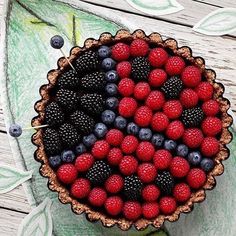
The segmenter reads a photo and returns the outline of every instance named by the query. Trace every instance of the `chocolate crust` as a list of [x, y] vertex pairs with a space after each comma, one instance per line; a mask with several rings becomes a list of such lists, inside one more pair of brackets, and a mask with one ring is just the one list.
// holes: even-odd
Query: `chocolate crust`
[[[128, 230], [133, 224], [137, 230], [144, 230], [149, 224], [159, 229], [166, 220], [172, 222], [178, 220], [180, 213], [188, 213], [192, 211], [194, 204], [204, 201], [206, 196], [205, 191], [213, 189], [216, 184], [215, 176], [221, 175], [224, 171], [223, 161], [228, 158], [230, 154], [229, 150], [226, 146], [232, 139], [232, 135], [229, 129], [232, 123], [232, 118], [227, 112], [230, 106], [230, 102], [225, 98], [223, 97], [224, 87], [222, 84], [215, 82], [216, 74], [213, 70], [205, 68], [205, 62], [203, 58], [199, 57], [193, 57], [191, 49], [185, 46], [179, 48], [176, 40], [171, 38], [163, 40], [160, 34], [156, 33], [153, 33], [148, 36], [141, 30], [137, 30], [131, 34], [128, 30], [119, 30], [114, 37], [109, 33], [103, 33], [98, 40], [92, 39], [87, 39], [85, 42], [83, 47], [75, 47], [71, 49], [69, 60], [72, 61], [82, 52], [92, 48], [96, 48], [101, 45], [108, 44], [121, 41], [125, 42], [129, 42], [135, 39], [140, 38], [145, 40], [151, 44], [164, 47], [173, 51], [175, 55], [180, 55], [192, 64], [200, 68], [206, 78], [214, 87], [214, 98], [220, 103], [221, 117], [223, 128], [220, 137], [220, 150], [214, 158], [215, 162], [215, 167], [207, 176], [207, 180], [204, 186], [199, 190], [191, 195], [191, 198], [183, 205], [179, 206], [173, 214], [168, 216], [160, 215], [156, 218], [152, 220], [140, 219], [134, 222], [121, 218], [117, 219], [111, 218], [100, 212], [93, 211], [88, 205], [79, 203], [77, 200], [70, 196], [68, 190], [58, 182], [56, 175], [49, 165], [47, 156], [44, 150], [43, 139], [43, 130], [39, 129], [32, 136], [32, 143], [38, 147], [34, 154], [35, 159], [41, 163], [40, 171], [41, 175], [48, 178], [48, 187], [53, 191], [58, 192], [58, 199], [64, 204], [71, 203], [72, 210], [77, 214], [85, 213], [89, 221], [96, 221], [100, 220], [105, 227], [113, 227], [116, 223], [121, 230]], [[41, 100], [37, 101], [34, 108], [38, 115], [32, 119], [32, 126], [37, 126], [43, 124], [45, 107], [50, 98], [49, 91], [54, 87], [59, 74], [60, 75], [68, 65], [66, 58], [60, 58], [58, 61], [58, 68], [54, 70], [49, 71], [47, 76], [48, 84], [42, 85], [40, 89]]]

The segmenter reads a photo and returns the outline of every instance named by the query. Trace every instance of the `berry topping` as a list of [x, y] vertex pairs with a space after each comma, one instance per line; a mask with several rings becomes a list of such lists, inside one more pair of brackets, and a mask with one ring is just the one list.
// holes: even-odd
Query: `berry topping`
[[72, 150], [64, 150], [61, 155], [61, 160], [65, 163], [72, 163], [75, 159], [75, 155]]
[[115, 216], [121, 213], [123, 206], [123, 202], [121, 198], [117, 196], [112, 196], [108, 198], [107, 199], [105, 202], [105, 208], [108, 214], [113, 215], [111, 216]]
[[126, 78], [130, 76], [132, 68], [130, 62], [126, 61], [121, 61], [123, 62], [118, 63], [116, 67], [116, 71], [117, 71], [119, 77], [122, 78]]
[[152, 49], [149, 54], [148, 59], [150, 63], [153, 67], [162, 67], [166, 62], [168, 58], [168, 53], [162, 48], [154, 48], [156, 49]]
[[111, 54], [111, 49], [107, 46], [104, 45], [102, 46], [98, 49], [98, 54], [100, 58], [106, 58], [110, 56]]
[[152, 136], [152, 132], [151, 129], [147, 128], [141, 128], [139, 132], [138, 136], [140, 140], [146, 141], [150, 140]]
[[98, 207], [104, 206], [103, 205], [105, 202], [107, 198], [107, 194], [106, 193], [103, 189], [99, 187], [94, 187], [96, 188], [93, 188], [89, 194], [88, 198], [88, 202], [89, 201], [91, 205]]
[[157, 179], [156, 177], [155, 183], [159, 188], [164, 195], [170, 195], [172, 192], [173, 186], [174, 188], [174, 179], [171, 174], [167, 171], [161, 171], [163, 172], [158, 172]]
[[116, 117], [116, 114], [111, 110], [107, 110], [103, 111], [101, 115], [101, 119], [104, 124], [109, 125], [113, 123]]
[[120, 162], [119, 165], [119, 169], [122, 174], [126, 176], [134, 174], [136, 172], [138, 165], [138, 161], [132, 156], [124, 156]]
[[175, 120], [177, 121], [172, 121], [168, 126], [166, 130], [166, 136], [171, 139], [176, 140], [182, 137], [182, 136], [184, 132], [184, 126], [181, 121]]
[[132, 75], [135, 80], [147, 80], [150, 72], [150, 64], [146, 58], [144, 57], [137, 57], [133, 59], [132, 64]]
[[154, 146], [149, 142], [145, 141], [139, 143], [137, 148], [136, 151], [136, 155], [139, 160], [144, 161], [148, 161], [152, 160], [155, 150]]
[[121, 130], [125, 128], [126, 128], [127, 122], [127, 121], [124, 117], [120, 116], [117, 116], [115, 119], [114, 124], [115, 128], [121, 129]]
[[195, 166], [199, 165], [202, 159], [201, 153], [197, 151], [193, 151], [195, 152], [191, 152], [189, 153], [187, 158], [189, 162], [192, 166]]
[[134, 90], [135, 84], [133, 80], [128, 78], [124, 78], [122, 79], [121, 79], [118, 85], [118, 90], [120, 94], [121, 95], [125, 97], [131, 96], [132, 95]]
[[183, 71], [181, 75], [181, 80], [182, 80], [184, 85], [187, 87], [195, 87], [200, 83], [201, 79], [201, 73], [200, 69], [196, 68], [198, 67], [192, 66], [187, 66]]
[[208, 116], [213, 116], [217, 115], [220, 109], [219, 104], [217, 101], [213, 100], [209, 100], [205, 102], [204, 102], [202, 106], [202, 109], [205, 115]]
[[184, 144], [185, 144], [190, 148], [196, 148], [200, 146], [203, 140], [203, 135], [201, 130], [197, 128], [188, 128], [190, 129], [186, 129], [183, 136], [183, 140]]
[[212, 85], [208, 82], [201, 82], [196, 89], [197, 95], [198, 93], [199, 100], [204, 101], [210, 100], [212, 98], [213, 92], [214, 90]]
[[217, 139], [213, 137], [205, 137], [201, 145], [201, 151], [204, 156], [208, 157], [213, 156], [217, 154], [219, 150], [219, 143]]
[[186, 127], [195, 127], [199, 126], [202, 121], [204, 117], [204, 114], [201, 108], [197, 107], [193, 108], [192, 108], [184, 110], [182, 114], [181, 119], [183, 123]]
[[106, 125], [102, 123], [97, 123], [94, 128], [94, 134], [95, 134], [97, 138], [101, 138], [105, 136], [108, 131], [108, 129]]
[[153, 182], [157, 175], [157, 173], [156, 169], [154, 165], [150, 163], [143, 163], [138, 166], [137, 172], [138, 176], [143, 183], [148, 183]]
[[121, 161], [123, 157], [122, 151], [118, 148], [112, 148], [109, 152], [107, 158], [109, 164], [115, 166], [119, 165], [119, 164]]
[[189, 149], [186, 145], [182, 144], [181, 144], [177, 146], [176, 151], [177, 156], [187, 157], [186, 156], [188, 155]]
[[137, 148], [138, 144], [139, 143], [137, 138], [136, 137], [132, 135], [127, 135], [129, 136], [126, 136], [123, 140], [121, 144], [121, 148], [124, 153], [126, 154], [130, 154], [134, 152], [135, 152], [136, 148]]
[[153, 130], [158, 132], [163, 131], [167, 128], [169, 124], [169, 120], [167, 116], [163, 113], [162, 112], [158, 112], [154, 114], [152, 118], [151, 125]]
[[204, 158], [204, 160], [203, 158], [200, 164], [201, 167], [203, 171], [207, 172], [211, 171], [214, 167], [214, 161], [212, 159], [208, 158]]
[[117, 193], [121, 191], [124, 185], [124, 180], [120, 175], [114, 174], [116, 175], [112, 175], [106, 180], [105, 185], [105, 187], [108, 192], [113, 194]]
[[52, 127], [52, 126], [56, 126], [61, 125], [64, 121], [64, 114], [62, 110], [59, 105], [55, 102], [51, 102], [45, 109], [45, 120], [46, 124], [47, 124]]
[[91, 92], [92, 91], [103, 90], [106, 83], [105, 74], [106, 73], [100, 72], [95, 72], [88, 74], [80, 79], [80, 82], [83, 89]]
[[206, 181], [206, 175], [204, 171], [198, 168], [194, 168], [190, 170], [187, 176], [187, 182], [191, 188], [196, 189], [198, 189], [204, 185]]
[[107, 98], [107, 99], [105, 103], [107, 108], [111, 110], [115, 110], [118, 106], [119, 102], [117, 98], [115, 97], [111, 97]]
[[178, 98], [183, 88], [183, 84], [179, 76], [172, 76], [167, 80], [161, 88], [161, 89], [164, 93], [166, 98], [175, 99], [173, 98]]
[[148, 106], [151, 110], [155, 111], [153, 110], [160, 110], [163, 106], [165, 102], [165, 98], [162, 92], [159, 91], [155, 91], [155, 90], [151, 92], [148, 96], [146, 100], [146, 106]]
[[140, 204], [138, 202], [134, 201], [127, 201], [129, 202], [125, 202], [123, 209], [123, 213], [126, 219], [131, 220], [136, 220], [141, 216], [142, 212], [142, 208]]
[[193, 89], [187, 88], [183, 90], [180, 94], [180, 101], [183, 106], [183, 107], [187, 108], [191, 108], [195, 107], [198, 103], [198, 96], [196, 92]]
[[124, 186], [124, 191], [125, 197], [129, 200], [137, 200], [141, 197], [142, 183], [139, 178], [139, 177], [135, 175], [130, 175], [132, 176], [127, 176], [125, 177]]
[[156, 201], [159, 197], [160, 195], [160, 191], [158, 187], [156, 185], [152, 184], [150, 185], [148, 185], [143, 188], [142, 192], [142, 196], [145, 201], [150, 202]]
[[188, 200], [189, 199], [191, 195], [191, 191], [189, 186], [185, 183], [178, 183], [180, 184], [176, 184], [173, 190], [173, 195], [176, 200], [176, 201], [180, 202], [184, 202]]
[[152, 117], [152, 111], [149, 107], [145, 106], [142, 106], [138, 108], [135, 113], [134, 118], [135, 123], [141, 127], [145, 127], [149, 125], [151, 121]]
[[140, 39], [135, 39], [130, 45], [130, 55], [134, 57], [145, 56], [147, 55], [145, 54], [147, 54], [149, 50], [149, 46], [148, 45], [144, 40]]
[[115, 70], [111, 70], [105, 73], [105, 78], [107, 82], [112, 83], [117, 82], [118, 78], [118, 75], [116, 71]]
[[89, 195], [91, 188], [90, 183], [87, 179], [83, 178], [80, 178], [76, 180], [75, 181], [72, 185], [71, 188], [71, 194], [76, 198], [81, 199], [87, 197]]
[[151, 219], [157, 217], [159, 214], [159, 207], [158, 203], [152, 202], [150, 203], [144, 203], [142, 206], [142, 210], [143, 216], [147, 219]]
[[153, 161], [155, 166], [157, 170], [163, 170], [168, 168], [169, 167], [172, 160], [172, 156], [170, 152], [164, 149], [159, 149], [161, 150], [157, 150], [154, 155]]
[[66, 89], [77, 90], [77, 89], [80, 84], [80, 79], [77, 75], [77, 74], [74, 70], [70, 70], [65, 72], [60, 75], [57, 81], [57, 86], [58, 84], [59, 88]]
[[[44, 148], [47, 154], [50, 155], [59, 154], [61, 150], [62, 146], [61, 147], [61, 142], [59, 136], [59, 135], [56, 130], [50, 128], [46, 128], [43, 134], [43, 136]], [[16, 132], [14, 130], [14, 136]], [[17, 132], [19, 132], [18, 130]]]
[[78, 104], [78, 98], [76, 93], [70, 90], [64, 89], [59, 89], [56, 94], [57, 101], [59, 105], [63, 107], [63, 108], [68, 110], [72, 110], [76, 109], [76, 108]]
[[171, 56], [173, 57], [169, 57], [165, 65], [165, 69], [168, 75], [173, 76], [173, 75], [177, 75], [181, 74], [181, 73], [183, 70], [185, 66], [185, 62], [184, 61], [181, 57], [177, 56]]
[[208, 136], [215, 136], [221, 132], [222, 128], [222, 123], [220, 119], [216, 117], [208, 117], [204, 120], [203, 121], [201, 127], [203, 131], [204, 134]]
[[94, 144], [97, 140], [96, 136], [94, 134], [90, 134], [88, 135], [83, 137], [83, 144], [87, 147], [89, 148], [90, 147], [94, 145]]
[[177, 205], [175, 199], [172, 197], [164, 197], [160, 199], [160, 203], [159, 204], [160, 210], [163, 214], [168, 215], [172, 214], [176, 209]]
[[116, 60], [117, 61], [124, 61], [128, 59], [130, 55], [130, 53], [129, 46], [126, 44], [122, 43], [119, 43], [115, 44], [112, 48], [112, 52], [111, 50], [112, 56], [112, 58]]
[[110, 147], [108, 143], [109, 142], [107, 142], [103, 140], [98, 140], [100, 141], [95, 142], [94, 147], [93, 145], [92, 152], [93, 156], [97, 159], [102, 159], [106, 157], [107, 156], [110, 149]]
[[136, 84], [134, 90], [134, 97], [138, 100], [142, 100], [146, 99], [149, 94], [151, 91], [149, 84], [145, 82], [140, 82]]
[[106, 135], [106, 140], [110, 145], [114, 146], [118, 146], [122, 143], [124, 136], [122, 132], [120, 130], [116, 129], [111, 129], [111, 131], [110, 129]]
[[163, 85], [166, 81], [167, 79], [167, 75], [165, 71], [161, 69], [155, 69], [151, 71], [149, 75], [149, 84], [153, 87], [159, 87]]
[[76, 161], [75, 162], [75, 166], [79, 172], [84, 172], [91, 168], [93, 166], [94, 162], [94, 158], [91, 154], [87, 153], [85, 153], [77, 157]]
[[106, 58], [102, 61], [101, 66], [105, 71], [113, 70], [115, 68], [116, 64], [116, 62], [111, 58]]
[[52, 168], [56, 168], [60, 166], [62, 162], [61, 157], [60, 155], [55, 155], [57, 156], [50, 156], [49, 159], [49, 164]]
[[132, 117], [134, 114], [138, 106], [136, 100], [130, 97], [124, 97], [126, 98], [122, 98], [119, 104], [119, 113], [120, 115], [128, 118], [128, 117]]
[[73, 164], [64, 164], [60, 166], [57, 171], [57, 176], [60, 181], [65, 184], [70, 184], [74, 182], [76, 180], [77, 176], [77, 170]]
[[128, 123], [127, 128], [127, 133], [130, 134], [137, 135], [138, 134], [140, 129], [138, 125], [133, 122], [129, 122], [131, 123]]
[[175, 157], [174, 157], [171, 162], [170, 167], [170, 172], [174, 177], [181, 178], [187, 175], [190, 169], [190, 166], [188, 162], [182, 157], [177, 157], [179, 156]]

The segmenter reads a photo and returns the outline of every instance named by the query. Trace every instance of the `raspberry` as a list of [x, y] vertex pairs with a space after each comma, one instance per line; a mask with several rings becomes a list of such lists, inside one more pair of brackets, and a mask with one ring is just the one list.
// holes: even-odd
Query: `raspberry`
[[200, 146], [203, 140], [203, 135], [201, 130], [197, 128], [188, 128], [190, 129], [186, 129], [183, 135], [183, 140], [184, 144], [185, 144], [190, 148], [196, 148]]
[[69, 184], [75, 181], [77, 177], [77, 171], [76, 167], [72, 164], [63, 164], [62, 167], [61, 165], [57, 171], [57, 176], [60, 181], [65, 184]]
[[201, 151], [203, 155], [208, 157], [213, 156], [218, 153], [219, 149], [219, 143], [217, 139], [213, 137], [205, 137], [201, 145]]
[[191, 188], [196, 189], [198, 189], [203, 186], [206, 181], [206, 175], [204, 171], [198, 168], [195, 168], [191, 169], [187, 176], [187, 182]]
[[115, 216], [121, 213], [123, 206], [123, 202], [121, 198], [117, 196], [112, 196], [108, 198], [107, 199], [105, 202], [105, 208], [108, 214], [113, 215], [111, 216]]
[[109, 152], [107, 159], [108, 163], [111, 165], [115, 166], [119, 165], [120, 162], [123, 157], [122, 151], [118, 148], [112, 148]]
[[193, 90], [189, 88], [187, 88], [183, 90], [180, 95], [180, 101], [183, 106], [183, 107], [188, 108], [192, 108], [196, 106], [198, 102], [198, 97], [197, 93]]
[[124, 137], [123, 133], [120, 130], [116, 129], [111, 129], [107, 132], [106, 136], [106, 140], [110, 145], [115, 146], [119, 146], [121, 143]]
[[96, 141], [92, 149], [92, 155], [97, 159], [103, 159], [107, 156], [110, 149], [110, 147], [108, 143], [109, 142], [107, 142], [103, 140], [98, 140], [100, 141]]
[[154, 165], [150, 163], [144, 163], [140, 165], [139, 164], [137, 172], [138, 176], [143, 183], [148, 183], [153, 182], [157, 175], [157, 172]]
[[168, 58], [168, 53], [162, 48], [155, 48], [151, 50], [149, 54], [148, 59], [150, 63], [153, 67], [162, 67], [166, 62]]
[[119, 110], [119, 114], [126, 118], [131, 117], [133, 116], [138, 106], [137, 101], [136, 103], [135, 99], [128, 97], [124, 97], [126, 98], [122, 98], [120, 101], [118, 109]]
[[138, 143], [139, 143], [137, 138], [135, 136], [129, 135], [127, 136], [126, 136], [123, 140], [121, 144], [121, 148], [124, 153], [129, 154], [133, 153], [136, 149], [138, 145]]
[[190, 166], [187, 160], [182, 157], [178, 157], [178, 156], [173, 158], [171, 163], [170, 166], [170, 172], [174, 177], [181, 178], [187, 175], [190, 169]]
[[161, 69], [155, 69], [151, 71], [149, 75], [149, 84], [153, 87], [159, 87], [163, 85], [166, 81], [167, 79], [167, 75], [165, 71]]
[[222, 128], [222, 123], [220, 119], [216, 117], [208, 117], [204, 120], [203, 121], [201, 126], [204, 134], [208, 136], [215, 136], [221, 132]]
[[180, 202], [184, 202], [188, 200], [189, 199], [191, 195], [191, 191], [189, 186], [185, 183], [178, 183], [180, 184], [176, 184], [173, 190], [173, 195], [176, 200], [176, 201]]
[[182, 113], [183, 109], [181, 103], [177, 100], [170, 100], [168, 101], [164, 104], [163, 111], [168, 118], [171, 119], [176, 119], [180, 117]]
[[138, 165], [138, 161], [132, 156], [124, 156], [119, 165], [120, 172], [124, 175], [126, 176], [131, 175], [136, 172]]
[[151, 202], [155, 201], [159, 198], [160, 194], [160, 190], [159, 189], [156, 185], [152, 184], [151, 185], [147, 185], [147, 186], [143, 188], [142, 193], [142, 198], [146, 201]]
[[166, 130], [166, 136], [170, 139], [176, 140], [180, 138], [181, 138], [184, 133], [184, 126], [182, 122], [177, 120], [176, 121], [172, 121], [169, 125]]
[[183, 70], [185, 66], [185, 62], [184, 61], [181, 57], [177, 56], [171, 56], [173, 57], [169, 57], [165, 65], [165, 69], [167, 73], [167, 74], [171, 76], [181, 74], [181, 73]]
[[116, 70], [120, 78], [125, 78], [130, 76], [132, 68], [130, 62], [126, 61], [121, 61], [123, 62], [118, 63], [116, 67]]
[[146, 99], [146, 98], [149, 94], [151, 91], [149, 84], [145, 82], [141, 82], [137, 83], [134, 89], [134, 97], [138, 100], [142, 100]]
[[121, 79], [118, 85], [118, 90], [121, 95], [125, 97], [127, 97], [133, 94], [134, 89], [135, 85], [134, 81], [128, 78], [125, 78]]
[[153, 202], [151, 203], [144, 203], [142, 206], [143, 212], [142, 210], [143, 216], [147, 219], [151, 219], [157, 217], [159, 214], [159, 207], [158, 203]]
[[158, 112], [154, 114], [152, 118], [151, 124], [152, 128], [155, 131], [159, 131], [157, 132], [163, 131], [167, 128], [169, 124], [169, 120], [167, 116], [163, 113], [162, 112]]
[[76, 161], [75, 162], [75, 166], [79, 172], [83, 172], [88, 170], [94, 163], [94, 159], [92, 155], [87, 153], [84, 153], [77, 157]]
[[202, 109], [206, 116], [213, 116], [217, 115], [220, 109], [219, 104], [217, 101], [213, 100], [209, 100], [205, 102], [204, 102], [202, 106]]
[[147, 107], [148, 106], [151, 110], [160, 110], [163, 106], [165, 102], [165, 97], [163, 93], [159, 91], [152, 91], [147, 98], [145, 103]]
[[142, 56], [146, 56], [149, 50], [149, 45], [144, 40], [140, 39], [135, 39], [130, 45], [130, 55], [134, 57]]
[[136, 155], [139, 160], [144, 161], [150, 161], [153, 157], [155, 150], [154, 146], [149, 142], [145, 141], [141, 142], [140, 142], [136, 150]]
[[187, 66], [183, 71], [181, 75], [181, 79], [183, 82], [183, 83], [186, 87], [190, 87], [192, 88], [197, 86], [201, 81], [201, 73], [200, 69], [194, 66]]
[[82, 178], [80, 178], [76, 180], [75, 181], [72, 185], [71, 188], [71, 193], [75, 198], [79, 198], [79, 199], [87, 197], [89, 195], [91, 188], [89, 180]]
[[125, 202], [123, 209], [123, 215], [124, 215], [126, 219], [131, 220], [136, 220], [140, 217], [142, 213], [142, 209], [141, 205], [137, 202], [133, 201], [127, 201], [129, 202]]
[[177, 205], [176, 207], [176, 202], [174, 198], [172, 197], [162, 197], [160, 200], [159, 204], [160, 210], [163, 214], [168, 215], [172, 214], [176, 209]]
[[196, 89], [197, 95], [198, 93], [199, 100], [204, 101], [210, 100], [212, 98], [214, 89], [213, 90], [213, 86], [208, 82], [201, 82]]
[[150, 124], [152, 117], [152, 111], [149, 107], [145, 106], [143, 106], [139, 107], [136, 111], [134, 116], [134, 120], [136, 123], [138, 125], [142, 127], [146, 127]]
[[88, 201], [89, 201], [91, 205], [98, 207], [101, 207], [105, 202], [107, 198], [107, 194], [102, 188], [96, 187], [92, 189], [88, 197]]
[[157, 170], [163, 170], [168, 168], [171, 163], [172, 159], [172, 155], [171, 154], [168, 150], [162, 149], [158, 150], [157, 150], [154, 155], [153, 161], [155, 166]]
[[124, 185], [124, 181], [122, 177], [119, 175], [115, 174], [111, 176], [106, 180], [105, 185], [106, 190], [110, 193], [116, 193], [120, 192]]
[[119, 43], [115, 44], [112, 48], [111, 52], [112, 54], [112, 58], [116, 60], [117, 61], [124, 61], [128, 59], [130, 55], [129, 46], [123, 43]]

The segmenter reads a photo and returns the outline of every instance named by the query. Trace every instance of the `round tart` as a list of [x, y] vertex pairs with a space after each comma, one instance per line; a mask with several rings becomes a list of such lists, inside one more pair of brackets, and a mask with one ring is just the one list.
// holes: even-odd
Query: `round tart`
[[163, 40], [159, 33], [153, 33], [148, 36], [140, 29], [132, 34], [125, 30], [119, 30], [115, 36], [104, 32], [98, 40], [87, 39], [83, 47], [73, 47], [69, 59], [77, 71], [75, 73], [64, 58], [58, 59], [58, 69], [48, 72], [48, 83], [40, 88], [41, 100], [35, 103], [35, 109], [39, 115], [32, 120], [32, 126], [47, 124], [46, 128], [40, 129], [33, 135], [32, 140], [37, 147], [34, 158], [42, 163], [40, 170], [41, 174], [49, 179], [49, 189], [58, 192], [61, 203], [70, 203], [74, 212], [78, 214], [85, 212], [90, 221], [101, 220], [104, 226], [112, 226], [116, 224], [123, 230], [128, 230], [133, 224], [139, 231], [150, 225], [160, 228], [165, 220], [176, 221], [181, 213], [191, 212], [194, 203], [204, 201], [205, 191], [213, 188], [216, 182], [214, 177], [223, 173], [222, 161], [230, 155], [226, 145], [230, 142], [232, 137], [228, 129], [233, 119], [226, 113], [230, 106], [228, 100], [223, 97], [224, 88], [222, 84], [215, 82], [215, 71], [206, 68], [203, 58], [193, 56], [189, 47], [178, 47], [176, 40], [172, 39]]

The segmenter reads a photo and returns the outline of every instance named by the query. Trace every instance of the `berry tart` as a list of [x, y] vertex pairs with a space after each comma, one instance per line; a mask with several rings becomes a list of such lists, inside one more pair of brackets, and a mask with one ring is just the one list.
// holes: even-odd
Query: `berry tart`
[[119, 30], [115, 36], [104, 32], [98, 40], [87, 39], [83, 47], [73, 47], [69, 58], [72, 68], [64, 58], [58, 59], [58, 69], [48, 72], [48, 83], [40, 88], [41, 100], [35, 104], [35, 109], [39, 115], [32, 120], [32, 126], [48, 125], [48, 127], [40, 129], [32, 136], [32, 141], [37, 147], [34, 158], [42, 163], [40, 170], [41, 174], [49, 179], [49, 189], [58, 192], [61, 203], [70, 203], [74, 212], [80, 214], [84, 212], [91, 221], [101, 220], [104, 226], [112, 226], [116, 224], [123, 230], [128, 230], [133, 224], [139, 231], [150, 225], [158, 228], [162, 226], [165, 220], [176, 221], [181, 213], [191, 212], [194, 203], [205, 200], [205, 191], [215, 187], [215, 176], [222, 174], [224, 169], [222, 163], [230, 154], [226, 146], [231, 140], [232, 136], [228, 129], [232, 122], [232, 118], [227, 113], [229, 101], [223, 97], [224, 87], [215, 81], [215, 71], [205, 68], [204, 60], [199, 57], [193, 57], [190, 48], [177, 46], [176, 39], [164, 39], [157, 33], [153, 33], [148, 36], [140, 29], [132, 34], [125, 30]]

